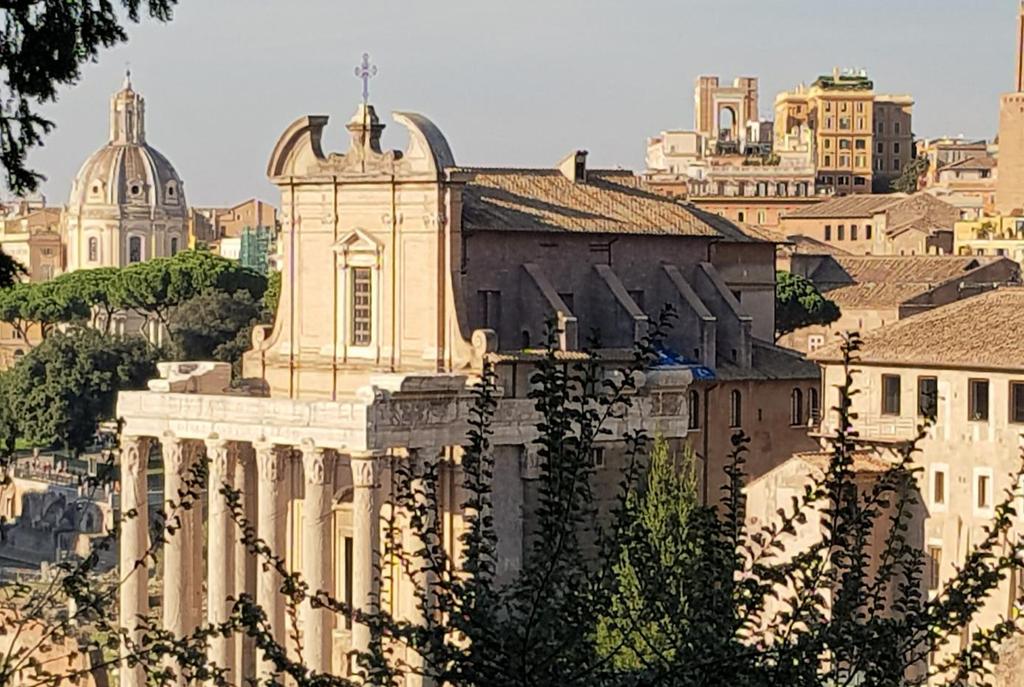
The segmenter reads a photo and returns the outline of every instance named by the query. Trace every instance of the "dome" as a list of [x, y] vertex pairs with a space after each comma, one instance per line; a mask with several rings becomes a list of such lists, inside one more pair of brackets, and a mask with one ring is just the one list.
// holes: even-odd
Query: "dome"
[[146, 142], [144, 113], [145, 103], [141, 95], [135, 92], [128, 74], [123, 88], [112, 97], [110, 112], [110, 137], [108, 143], [90, 156], [81, 167], [73, 182], [69, 203], [71, 209], [86, 206], [119, 206], [127, 210], [135, 208], [162, 211], [155, 214], [183, 216], [187, 213], [182, 181], [168, 159]]

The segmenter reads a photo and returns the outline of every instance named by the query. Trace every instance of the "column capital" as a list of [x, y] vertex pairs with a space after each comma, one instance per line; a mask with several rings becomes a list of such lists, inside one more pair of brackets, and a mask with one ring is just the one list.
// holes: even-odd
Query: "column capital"
[[213, 473], [224, 476], [232, 469], [238, 452], [238, 446], [236, 442], [214, 436], [204, 440], [208, 458], [210, 462]]
[[354, 487], [371, 488], [376, 486], [378, 481], [380, 468], [380, 454], [376, 452], [368, 452], [358, 451], [349, 453]]
[[276, 482], [283, 480], [282, 453], [283, 447], [274, 443], [265, 441], [252, 442], [256, 453], [257, 468], [261, 480]]
[[300, 450], [302, 454], [303, 467], [305, 479], [308, 484], [323, 485], [333, 480], [335, 452], [325, 447], [317, 446], [312, 440], [306, 439], [300, 445]]
[[120, 459], [121, 467], [132, 477], [138, 476], [140, 472], [145, 471], [145, 467], [148, 460], [148, 453], [150, 438], [145, 436], [131, 435], [121, 435], [120, 440]]

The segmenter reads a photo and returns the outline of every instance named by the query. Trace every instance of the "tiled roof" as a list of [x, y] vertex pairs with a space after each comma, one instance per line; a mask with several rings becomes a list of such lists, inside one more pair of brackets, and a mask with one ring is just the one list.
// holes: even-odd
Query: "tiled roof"
[[587, 182], [573, 182], [555, 169], [455, 169], [454, 174], [467, 176], [463, 197], [463, 228], [467, 231], [482, 230], [646, 234], [723, 238], [735, 241], [755, 241], [762, 240], [722, 217], [670, 199], [646, 188], [643, 181], [628, 171], [588, 171]]
[[[863, 346], [858, 355], [861, 362], [865, 363], [986, 369], [1003, 369], [1024, 370], [1024, 338], [1017, 335], [1024, 327], [1024, 287], [1004, 287], [940, 307], [862, 334]], [[810, 355], [813, 360], [836, 361], [842, 359], [839, 345], [833, 344]]]
[[951, 231], [955, 222], [960, 219], [960, 212], [958, 208], [927, 193], [917, 193], [898, 202], [886, 209], [886, 234], [895, 235], [912, 228], [920, 229], [930, 234], [936, 229], [946, 229]]
[[845, 196], [835, 197], [821, 203], [807, 206], [785, 214], [784, 218], [804, 219], [847, 218], [869, 218], [896, 202], [907, 197], [901, 194], [855, 194]]
[[987, 170], [994, 169], [997, 165], [996, 159], [988, 155], [983, 156], [969, 157], [959, 161], [941, 167], [939, 171], [951, 170]]
[[772, 380], [795, 379], [819, 379], [820, 370], [817, 364], [808, 360], [798, 352], [756, 339], [752, 339], [752, 368], [746, 369], [720, 359], [715, 371], [717, 380]]
[[[894, 459], [888, 460], [876, 451], [869, 449], [856, 449], [850, 454], [853, 462], [852, 469], [854, 473], [883, 473], [893, 468], [898, 462]], [[795, 453], [792, 458], [801, 460], [822, 471], [827, 470], [833, 457], [832, 451], [820, 451]]]
[[1001, 259], [996, 257], [952, 256], [836, 256], [835, 261], [854, 282], [844, 284], [837, 279], [832, 289], [827, 281], [836, 277], [816, 273], [811, 279], [841, 308], [894, 307], [919, 296], [950, 280], [961, 278], [973, 270]]

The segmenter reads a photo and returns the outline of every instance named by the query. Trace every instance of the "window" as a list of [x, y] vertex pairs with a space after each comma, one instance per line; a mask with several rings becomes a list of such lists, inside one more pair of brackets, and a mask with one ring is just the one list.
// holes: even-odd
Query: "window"
[[861, 101], [856, 103], [856, 111], [861, 114], [864, 110], [864, 103]]
[[820, 419], [821, 412], [820, 405], [819, 393], [817, 388], [812, 387], [808, 391], [808, 401], [809, 417], [812, 422], [817, 423]]
[[[901, 129], [900, 124], [899, 122], [894, 122], [894, 132], [897, 136], [901, 133]], [[897, 146], [896, 152], [900, 152], [898, 148], [899, 144], [897, 142], [896, 146]]]
[[841, 105], [841, 112], [847, 112], [848, 110], [848, 103], [846, 102], [842, 102]]
[[744, 222], [745, 220], [745, 212], [743, 211], [739, 211], [737, 215], [737, 218], [739, 222]]
[[973, 379], [969, 381], [968, 397], [969, 405], [969, 415], [968, 419], [971, 421], [987, 421], [989, 418], [989, 380]]
[[832, 165], [832, 159], [831, 155], [826, 154], [825, 156], [824, 154], [824, 166], [829, 167]]
[[130, 188], [130, 194], [133, 196], [138, 196], [141, 192], [141, 187], [137, 184], [133, 184]]
[[937, 377], [925, 376], [917, 379], [918, 398], [917, 405], [917, 412], [918, 416], [926, 419], [933, 420], [937, 417], [938, 400]]
[[837, 230], [837, 241], [841, 241], [845, 239], [845, 225], [838, 225]]
[[974, 468], [974, 495], [975, 513], [979, 512], [984, 513], [993, 509], [993, 473], [991, 468]]
[[730, 428], [739, 428], [742, 424], [742, 396], [740, 390], [732, 390], [730, 394]]
[[855, 148], [858, 150], [866, 150], [866, 139], [857, 139], [855, 142]]
[[882, 415], [900, 415], [900, 402], [901, 388], [900, 377], [897, 375], [882, 375]]
[[87, 244], [88, 262], [97, 262], [99, 258], [98, 255], [98, 239], [95, 237], [89, 237]]
[[866, 225], [865, 226], [865, 239], [870, 240], [872, 237], [872, 227], [870, 224]]
[[894, 159], [893, 162], [893, 170], [898, 172], [901, 168], [901, 164], [899, 159]]
[[479, 293], [481, 312], [481, 323], [484, 328], [488, 328], [496, 331], [501, 318], [501, 312], [500, 291], [494, 290], [480, 290]]
[[851, 146], [850, 140], [846, 139], [841, 139], [839, 142], [839, 148], [842, 150], [849, 150]]
[[851, 121], [849, 117], [841, 117], [839, 120], [840, 129], [847, 130], [851, 129], [850, 124]]
[[605, 453], [605, 449], [601, 447], [596, 447], [592, 449], [592, 466], [595, 468], [604, 468], [606, 464]]
[[944, 510], [948, 500], [948, 466], [944, 464], [935, 464], [931, 467], [930, 480], [930, 487], [929, 494], [933, 510]]
[[351, 307], [352, 333], [351, 344], [357, 346], [365, 346], [370, 345], [372, 337], [372, 280], [371, 268], [365, 267], [354, 267], [352, 271], [352, 294]]
[[824, 240], [829, 241], [832, 237], [832, 227], [829, 225], [825, 225], [824, 230]]
[[855, 241], [858, 239], [858, 227], [855, 225], [851, 225], [850, 230], [850, 240]]
[[142, 259], [142, 241], [141, 237], [135, 236], [129, 237], [129, 263], [139, 263]]
[[821, 348], [824, 344], [825, 337], [822, 335], [808, 335], [808, 352], [812, 353]]
[[170, 255], [172, 256], [176, 255], [179, 249], [179, 239], [176, 237], [172, 237], [170, 240]]
[[175, 193], [175, 189], [174, 186], [169, 186], [167, 189], [167, 195], [170, 197], [174, 197]]
[[824, 139], [824, 148], [827, 149], [831, 149], [832, 145], [832, 139], [828, 138]]
[[798, 388], [794, 388], [791, 393], [791, 426], [799, 426], [804, 424], [803, 392]]
[[876, 146], [876, 153], [880, 155], [884, 153], [884, 145], [882, 142], [878, 142]]
[[928, 591], [937, 591], [940, 585], [941, 575], [942, 549], [940, 546], [930, 545], [927, 548], [928, 564]]
[[776, 186], [776, 196], [787, 196], [788, 194], [787, 184], [783, 182], [779, 182]]
[[893, 153], [898, 155], [901, 151], [900, 144], [899, 142], [895, 142], [893, 145]]
[[1010, 382], [1010, 421], [1014, 423], [1024, 423], [1024, 382]]
[[839, 162], [840, 166], [844, 167], [848, 167], [850, 164], [850, 155], [839, 155]]
[[759, 210], [757, 215], [757, 219], [758, 223], [762, 224], [766, 223], [766, 212], [763, 210]]
[[700, 428], [700, 395], [699, 391], [695, 389], [690, 389], [688, 396], [688, 429], [695, 430]]
[[831, 117], [827, 117], [826, 120], [826, 124], [825, 128], [828, 129], [832, 129], [833, 127], [833, 118]]

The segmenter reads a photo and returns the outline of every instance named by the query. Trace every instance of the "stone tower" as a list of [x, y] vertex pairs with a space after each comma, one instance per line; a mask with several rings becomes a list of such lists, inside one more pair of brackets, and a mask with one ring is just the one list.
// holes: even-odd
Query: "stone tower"
[[1001, 96], [1000, 107], [998, 175], [996, 186], [996, 209], [999, 214], [1024, 214], [1024, 2], [1021, 2], [1016, 25], [1017, 43], [1015, 60], [1016, 64], [1015, 92]]

